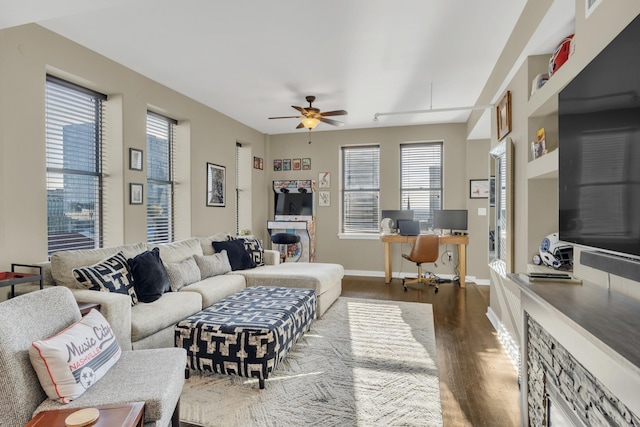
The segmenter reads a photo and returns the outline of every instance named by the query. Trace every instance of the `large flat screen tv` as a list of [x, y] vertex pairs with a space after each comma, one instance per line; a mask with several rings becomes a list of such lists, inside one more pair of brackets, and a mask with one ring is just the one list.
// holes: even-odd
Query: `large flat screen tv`
[[640, 42], [640, 15], [627, 27], [559, 93], [559, 236], [561, 240], [617, 253], [640, 257], [640, 57], [637, 53]]

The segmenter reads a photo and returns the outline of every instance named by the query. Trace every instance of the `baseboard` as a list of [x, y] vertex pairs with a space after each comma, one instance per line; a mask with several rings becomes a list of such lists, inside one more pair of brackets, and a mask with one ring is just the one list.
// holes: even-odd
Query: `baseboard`
[[[355, 270], [345, 270], [345, 276], [375, 277], [385, 277], [384, 271]], [[391, 277], [394, 279], [401, 279], [407, 277], [415, 277], [417, 273], [409, 273], [393, 272]], [[438, 277], [445, 279], [452, 280], [456, 276], [452, 274], [437, 274]], [[476, 280], [475, 276], [468, 276], [467, 274], [466, 279], [467, 282], [472, 282], [478, 284]], [[489, 280], [481, 279], [483, 285], [490, 285]]]
[[515, 368], [519, 373], [520, 358], [519, 345], [513, 338], [506, 328], [503, 325], [493, 310], [489, 306], [486, 315], [492, 325], [496, 331], [499, 338], [506, 350]]

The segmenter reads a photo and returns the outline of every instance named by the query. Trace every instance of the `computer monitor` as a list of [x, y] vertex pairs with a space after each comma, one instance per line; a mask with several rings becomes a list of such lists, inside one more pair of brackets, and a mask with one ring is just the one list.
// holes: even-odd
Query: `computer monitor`
[[454, 230], [465, 231], [468, 229], [468, 210], [434, 210], [434, 229], [448, 230], [452, 234]]
[[393, 228], [398, 228], [398, 220], [414, 220], [414, 210], [382, 210], [380, 219], [389, 218], [393, 221]]

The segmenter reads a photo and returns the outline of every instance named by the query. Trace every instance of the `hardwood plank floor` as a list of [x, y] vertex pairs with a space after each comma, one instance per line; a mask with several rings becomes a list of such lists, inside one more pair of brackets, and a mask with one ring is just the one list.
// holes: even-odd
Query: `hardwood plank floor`
[[[342, 296], [350, 297], [428, 303], [433, 306], [444, 427], [487, 426], [517, 426], [519, 422], [519, 411], [517, 373], [486, 315], [490, 287], [467, 283], [466, 289], [462, 289], [455, 283], [440, 284], [438, 293], [433, 292], [435, 288], [417, 284], [408, 286], [409, 290], [404, 292], [399, 280], [395, 278], [389, 286], [380, 278], [348, 276], [344, 278]], [[193, 427], [189, 424], [181, 423], [181, 427]]]

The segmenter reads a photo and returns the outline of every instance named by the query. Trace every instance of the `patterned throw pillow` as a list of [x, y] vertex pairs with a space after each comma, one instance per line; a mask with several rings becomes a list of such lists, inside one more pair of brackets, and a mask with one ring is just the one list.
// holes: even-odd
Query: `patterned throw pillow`
[[252, 260], [255, 262], [256, 266], [260, 266], [264, 265], [264, 250], [260, 239], [252, 238], [241, 238], [244, 244], [245, 248], [249, 254]]
[[94, 265], [86, 267], [82, 267], [73, 269], [74, 278], [86, 288], [93, 290], [126, 294], [130, 296], [132, 301], [132, 305], [135, 305], [138, 301], [135, 291], [132, 276], [125, 256], [122, 251]]
[[29, 357], [40, 382], [48, 397], [65, 404], [79, 397], [91, 386], [106, 374], [111, 367], [118, 361], [121, 355], [121, 349], [109, 324], [99, 311], [94, 309], [80, 320], [66, 329], [47, 339], [34, 341], [29, 349]]

